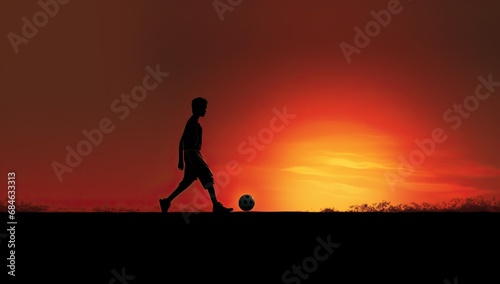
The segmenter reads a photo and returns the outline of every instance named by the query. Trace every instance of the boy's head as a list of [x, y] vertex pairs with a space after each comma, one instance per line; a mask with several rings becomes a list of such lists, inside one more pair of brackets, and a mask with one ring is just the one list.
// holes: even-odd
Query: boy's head
[[193, 115], [201, 116], [202, 117], [205, 115], [208, 103], [209, 102], [205, 99], [206, 98], [198, 97], [192, 100], [192, 102], [191, 107], [192, 105], [192, 111]]

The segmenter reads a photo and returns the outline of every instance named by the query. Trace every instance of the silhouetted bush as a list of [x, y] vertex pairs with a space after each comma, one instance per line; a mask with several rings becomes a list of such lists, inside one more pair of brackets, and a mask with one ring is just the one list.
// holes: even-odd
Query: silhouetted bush
[[[500, 201], [496, 200], [496, 196], [491, 198], [487, 198], [483, 196], [478, 196], [473, 198], [455, 198], [450, 200], [450, 201], [432, 204], [426, 202], [420, 203], [412, 202], [409, 204], [403, 204], [393, 205], [388, 201], [382, 201], [378, 203], [354, 205], [350, 206], [350, 209], [343, 212], [500, 212]], [[320, 209], [320, 212], [342, 212], [333, 208]]]
[[[15, 207], [15, 212], [43, 212], [48, 211], [49, 207], [45, 205], [35, 205], [31, 202], [25, 202], [21, 200], [22, 201], [17, 201], [14, 203]], [[0, 202], [0, 212], [7, 212], [8, 210], [8, 205], [9, 205], [7, 201], [4, 201]]]
[[139, 210], [135, 209], [125, 208], [121, 208], [123, 207], [116, 208], [105, 206], [103, 207], [94, 207], [92, 210], [92, 212], [102, 212], [106, 213], [113, 212], [139, 212]]
[[[335, 212], [500, 212], [500, 200], [496, 200], [496, 196], [488, 198], [481, 196], [470, 198], [456, 198], [440, 203], [430, 203], [426, 202], [420, 203], [412, 202], [408, 204], [403, 204], [393, 205], [388, 201], [384, 200], [378, 203], [353, 205], [349, 207], [349, 209], [344, 211], [338, 210], [333, 207], [320, 209], [320, 212], [328, 213]], [[37, 212], [58, 211], [60, 210], [51, 210], [47, 205], [36, 205], [31, 202], [15, 201], [16, 212]], [[103, 207], [97, 207], [93, 208], [92, 212], [139, 212], [139, 210], [127, 208], [118, 208], [105, 206]], [[8, 205], [7, 201], [0, 201], [0, 212], [8, 212]]]

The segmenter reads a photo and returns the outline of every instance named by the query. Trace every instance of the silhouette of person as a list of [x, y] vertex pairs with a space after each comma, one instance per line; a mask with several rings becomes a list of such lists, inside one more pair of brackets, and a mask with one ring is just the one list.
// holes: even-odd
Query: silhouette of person
[[205, 117], [208, 101], [204, 98], [198, 97], [193, 99], [191, 104], [192, 112], [192, 116], [188, 119], [179, 143], [179, 155], [178, 170], [184, 170], [184, 177], [177, 187], [167, 198], [159, 200], [160, 206], [163, 213], [167, 212], [173, 199], [175, 198], [192, 184], [197, 178], [202, 185], [208, 192], [213, 205], [212, 212], [219, 213], [231, 212], [234, 208], [226, 208], [217, 199], [214, 188], [214, 180], [212, 172], [201, 154], [202, 136], [202, 127], [198, 121], [200, 117]]

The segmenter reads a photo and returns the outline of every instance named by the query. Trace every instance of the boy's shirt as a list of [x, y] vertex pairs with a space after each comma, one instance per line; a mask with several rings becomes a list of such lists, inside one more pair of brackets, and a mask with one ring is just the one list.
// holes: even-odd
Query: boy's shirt
[[202, 128], [200, 124], [197, 119], [193, 116], [191, 116], [186, 123], [182, 138], [183, 140], [183, 146], [185, 150], [201, 150], [202, 138]]

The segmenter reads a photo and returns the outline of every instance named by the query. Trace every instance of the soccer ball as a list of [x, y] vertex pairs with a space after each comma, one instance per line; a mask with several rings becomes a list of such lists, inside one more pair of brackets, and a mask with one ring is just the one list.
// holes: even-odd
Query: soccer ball
[[255, 204], [254, 200], [252, 196], [248, 194], [245, 194], [241, 196], [238, 203], [241, 210], [245, 211], [249, 211], [253, 208]]

